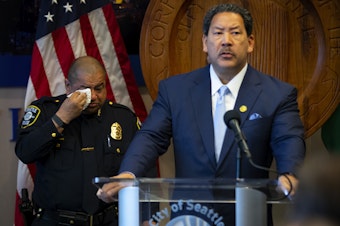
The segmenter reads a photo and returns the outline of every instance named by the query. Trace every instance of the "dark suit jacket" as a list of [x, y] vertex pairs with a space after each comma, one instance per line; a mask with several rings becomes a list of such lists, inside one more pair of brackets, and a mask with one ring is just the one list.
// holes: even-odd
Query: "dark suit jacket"
[[[142, 127], [138, 132], [130, 145], [121, 167], [120, 171], [131, 171], [137, 176], [143, 175], [144, 172], [158, 156], [166, 152], [172, 137], [174, 146], [176, 177], [187, 178], [236, 178], [236, 161], [237, 145], [234, 141], [234, 133], [231, 129], [227, 130], [219, 162], [216, 163], [214, 153], [214, 139], [211, 97], [211, 87], [209, 66], [191, 72], [171, 77], [160, 82], [158, 96], [148, 117]], [[254, 162], [260, 166], [270, 167], [274, 156], [276, 160], [277, 170], [281, 173], [289, 172], [294, 173], [303, 160], [305, 152], [304, 133], [304, 128], [299, 116], [297, 101], [297, 91], [294, 87], [275, 78], [261, 73], [249, 65], [241, 86], [234, 108], [240, 112], [241, 118], [240, 126], [246, 138]], [[242, 170], [244, 178], [265, 178], [269, 175], [266, 171], [254, 169], [244, 157]], [[249, 120], [254, 113], [261, 114], [261, 118]], [[247, 110], [243, 113], [238, 110], [241, 106], [246, 106]]]
[[[145, 170], [162, 154], [166, 152], [172, 137], [174, 146], [176, 178], [236, 178], [236, 156], [238, 147], [234, 140], [234, 132], [229, 128], [226, 133], [219, 162], [216, 163], [214, 151], [214, 139], [211, 97], [211, 86], [209, 70], [209, 65], [193, 72], [171, 77], [160, 82], [158, 96], [148, 117], [138, 132], [130, 145], [121, 165], [120, 172], [129, 171], [133, 173], [138, 177], [144, 174]], [[261, 73], [249, 66], [241, 85], [234, 109], [240, 112], [241, 118], [240, 126], [247, 140], [253, 161], [258, 165], [270, 167], [274, 156], [279, 173], [294, 173], [296, 169], [303, 161], [305, 152], [304, 133], [304, 128], [299, 116], [297, 101], [297, 91], [294, 87], [275, 78]], [[242, 163], [242, 178], [267, 178], [269, 172], [257, 169], [250, 165], [248, 160], [244, 157]], [[234, 225], [235, 221], [234, 207], [224, 208], [227, 206], [214, 205], [213, 208], [223, 215], [226, 225]], [[270, 206], [268, 212], [268, 225], [272, 225]], [[242, 105], [247, 110], [243, 112], [239, 110]], [[255, 114], [261, 116], [253, 119]]]

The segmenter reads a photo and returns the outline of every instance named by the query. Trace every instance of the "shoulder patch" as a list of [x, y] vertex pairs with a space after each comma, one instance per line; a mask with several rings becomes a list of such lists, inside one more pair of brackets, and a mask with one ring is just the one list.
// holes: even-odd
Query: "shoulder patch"
[[25, 128], [30, 126], [34, 124], [39, 116], [41, 111], [37, 106], [34, 105], [30, 105], [26, 108], [25, 113], [21, 124], [21, 128]]

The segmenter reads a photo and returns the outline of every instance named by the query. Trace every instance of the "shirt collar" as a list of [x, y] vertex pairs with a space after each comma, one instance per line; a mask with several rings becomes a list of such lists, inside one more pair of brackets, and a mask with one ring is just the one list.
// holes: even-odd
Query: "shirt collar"
[[[241, 85], [244, 77], [247, 70], [248, 64], [246, 64], [242, 69], [227, 85], [232, 95], [236, 99]], [[220, 87], [224, 85], [220, 80], [214, 70], [212, 65], [210, 65], [210, 69], [211, 89], [211, 95], [213, 96], [218, 91]]]

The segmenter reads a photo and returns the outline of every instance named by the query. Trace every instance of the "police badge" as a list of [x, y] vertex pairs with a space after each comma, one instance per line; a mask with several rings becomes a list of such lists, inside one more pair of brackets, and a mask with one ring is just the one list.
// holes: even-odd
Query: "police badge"
[[122, 138], [122, 129], [119, 123], [116, 122], [112, 124], [111, 127], [111, 134], [110, 134], [113, 139], [117, 140], [121, 140]]

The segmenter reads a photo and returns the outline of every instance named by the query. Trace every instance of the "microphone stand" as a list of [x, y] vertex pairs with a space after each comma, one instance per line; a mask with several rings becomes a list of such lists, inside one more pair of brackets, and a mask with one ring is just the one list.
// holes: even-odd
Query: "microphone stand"
[[251, 158], [251, 154], [248, 147], [246, 140], [241, 130], [240, 125], [240, 121], [241, 121], [239, 113], [235, 110], [232, 110], [225, 113], [224, 118], [226, 125], [234, 131], [235, 135], [235, 141], [238, 147], [236, 155], [236, 173], [235, 196], [235, 200], [236, 226], [244, 226], [263, 225], [267, 225], [267, 219], [266, 215], [267, 211], [266, 200], [266, 195], [262, 192], [257, 189], [250, 184], [243, 178], [242, 171], [242, 157], [244, 152], [252, 165], [254, 165]]
[[240, 148], [238, 146], [237, 150], [236, 169], [236, 181], [241, 181], [242, 179], [242, 152]]
[[235, 202], [236, 200], [235, 208], [235, 212], [236, 226], [253, 226], [255, 221], [255, 225], [267, 225], [267, 220], [266, 216], [267, 211], [266, 200], [266, 195], [252, 186], [247, 185], [247, 181], [243, 178], [242, 171], [242, 163], [243, 151], [238, 146], [237, 150], [236, 163], [236, 173]]

